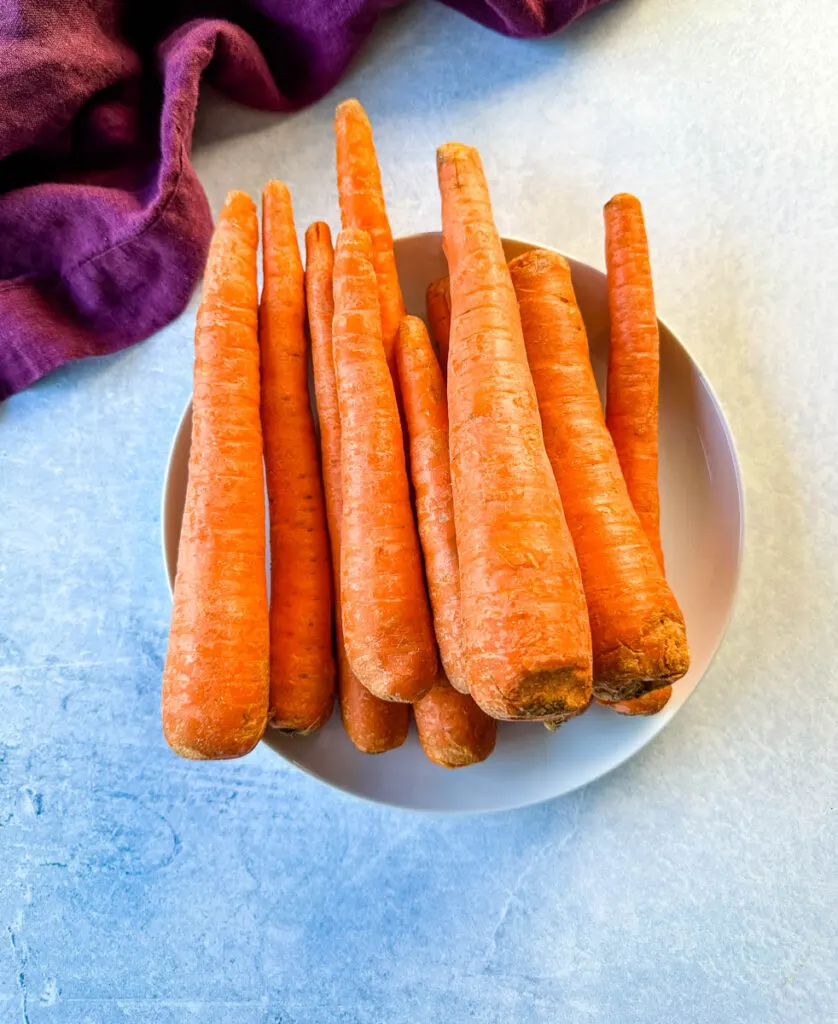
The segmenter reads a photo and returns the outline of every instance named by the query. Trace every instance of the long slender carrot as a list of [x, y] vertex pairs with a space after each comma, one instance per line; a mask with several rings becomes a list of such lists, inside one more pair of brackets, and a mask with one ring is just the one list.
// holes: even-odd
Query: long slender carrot
[[613, 197], [604, 208], [609, 305], [611, 324], [607, 382], [606, 421], [615, 446], [630, 497], [662, 568], [664, 563], [660, 539], [660, 522], [658, 476], [659, 337], [645, 225], [640, 201], [630, 194], [620, 194]]
[[[658, 430], [659, 336], [645, 226], [641, 205], [634, 196], [622, 194], [614, 197], [604, 209], [609, 297], [612, 324], [608, 368], [606, 421], [612, 435], [631, 499], [663, 569], [664, 564], [660, 533], [658, 477]], [[610, 705], [621, 715], [649, 715], [659, 713], [671, 697], [671, 687], [665, 687], [647, 696]]]
[[684, 620], [629, 497], [612, 439], [606, 427], [590, 362], [585, 327], [576, 302], [568, 262], [556, 253], [534, 250], [511, 261], [510, 269], [518, 300], [529, 362], [538, 396], [546, 446], [555, 473], [580, 566], [590, 618], [594, 661], [594, 695], [607, 700], [625, 700], [659, 688], [684, 675], [689, 663]]
[[315, 390], [320, 428], [320, 445], [327, 521], [331, 548], [335, 602], [335, 622], [338, 684], [342, 717], [345, 729], [354, 745], [364, 753], [380, 753], [400, 746], [406, 738], [409, 725], [409, 706], [404, 704], [380, 700], [368, 691], [352, 672], [345, 650], [340, 611], [340, 528], [342, 511], [341, 488], [341, 433], [337, 389], [332, 348], [333, 292], [333, 252], [330, 232], [326, 223], [311, 224], [306, 233], [306, 261], [305, 278], [309, 328], [311, 338]]
[[394, 350], [397, 331], [405, 310], [396, 264], [392, 232], [386, 210], [379, 167], [370, 122], [361, 104], [355, 99], [349, 99], [338, 105], [335, 115], [337, 181], [342, 224], [342, 228], [356, 228], [366, 231], [371, 238], [381, 317], [382, 338], [388, 364], [395, 376]]
[[413, 706], [420, 742], [427, 757], [440, 766], [453, 769], [480, 762], [489, 757], [495, 747], [498, 722], [486, 714], [469, 695], [458, 692], [442, 674], [432, 689]]
[[436, 347], [443, 378], [447, 378], [447, 373], [451, 312], [449, 279], [446, 277], [433, 282], [428, 286], [426, 294], [426, 308], [430, 333]]
[[398, 374], [409, 438], [410, 469], [414, 492], [416, 512], [436, 636], [442, 664], [449, 682], [461, 693], [468, 693], [460, 608], [459, 573], [449, 459], [448, 418], [445, 386], [425, 325], [420, 318], [404, 317], [399, 329], [396, 347]]
[[162, 715], [164, 734], [172, 749], [183, 757], [198, 759], [238, 757], [252, 749], [265, 731], [268, 702], [269, 625], [265, 563], [265, 518], [262, 438], [259, 411], [259, 350], [257, 336], [257, 270], [258, 222], [253, 202], [244, 192], [229, 193], [212, 238], [196, 325], [192, 432], [187, 493], [180, 541], [170, 636], [163, 678]]
[[307, 733], [321, 726], [330, 716], [334, 700], [335, 667], [332, 646], [332, 604], [330, 559], [319, 460], [309, 393], [303, 273], [288, 188], [280, 181], [268, 182], [263, 193], [263, 289], [260, 310], [262, 420], [270, 520], [271, 562], [270, 650], [270, 724], [282, 730]]
[[477, 150], [451, 142], [438, 149], [438, 173], [442, 204], [443, 241], [450, 272], [452, 311], [448, 374], [451, 468], [469, 689], [476, 702], [493, 717], [549, 719], [585, 710], [591, 698], [591, 646], [589, 624], [579, 569], [544, 444], [535, 391], [528, 366], [515, 294], [492, 215], [488, 190]]
[[394, 388], [381, 341], [381, 325], [370, 238], [364, 231], [344, 228], [338, 236], [334, 267], [334, 296], [333, 345], [341, 427], [341, 599], [344, 636], [350, 664], [361, 682], [375, 695], [388, 700], [416, 701], [436, 680], [438, 659], [424, 582], [419, 542], [412, 510], [399, 415]]

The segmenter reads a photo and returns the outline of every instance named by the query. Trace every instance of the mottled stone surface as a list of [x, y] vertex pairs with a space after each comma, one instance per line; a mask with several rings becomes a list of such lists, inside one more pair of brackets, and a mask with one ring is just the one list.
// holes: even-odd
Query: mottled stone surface
[[838, 8], [827, 0], [765, 4], [618, 0], [555, 40], [527, 44], [498, 38], [441, 8], [420, 3], [386, 20], [339, 90], [316, 108], [283, 120], [208, 101], [201, 111], [195, 158], [215, 210], [231, 185], [257, 192], [268, 175], [284, 176], [293, 189], [299, 222], [336, 217], [330, 120], [334, 100], [356, 93], [374, 118], [395, 233], [434, 228], [438, 222], [433, 145], [451, 137], [481, 146], [503, 232], [542, 240], [602, 266], [600, 205], [614, 190], [635, 190], [646, 201], [661, 313], [688, 343], [718, 389], [738, 441], [747, 487], [747, 547], [740, 600], [728, 638], [699, 691], [660, 738], [619, 772], [565, 799], [529, 811], [460, 821], [413, 817], [352, 801], [299, 774], [264, 748], [237, 764], [187, 765], [168, 752], [159, 729], [158, 691], [170, 605], [160, 561], [158, 507], [167, 447], [190, 388], [191, 312], [154, 339], [122, 355], [63, 371], [0, 408], [0, 925], [0, 1021], [4, 1024], [268, 1024], [461, 1022], [801, 1022], [837, 1021], [836, 742], [838, 483], [835, 403], [838, 375], [835, 317], [838, 155]]

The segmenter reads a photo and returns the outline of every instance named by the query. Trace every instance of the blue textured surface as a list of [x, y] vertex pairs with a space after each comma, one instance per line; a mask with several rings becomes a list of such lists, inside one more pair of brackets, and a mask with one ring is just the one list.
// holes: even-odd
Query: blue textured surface
[[240, 763], [188, 765], [169, 753], [159, 731], [158, 691], [170, 606], [159, 555], [158, 502], [168, 444], [190, 387], [191, 313], [142, 347], [104, 361], [71, 368], [0, 407], [0, 943], [1, 1024], [274, 1024], [414, 1022], [817, 1022], [838, 1020], [836, 880], [836, 559], [838, 555], [834, 294], [838, 271], [836, 65], [826, 42], [838, 32], [838, 9], [826, 1], [764, 5], [620, 0], [556, 40], [538, 44], [503, 41], [441, 9], [421, 4], [387, 21], [338, 93], [311, 111], [283, 120], [208, 102], [201, 113], [195, 159], [216, 210], [230, 185], [257, 191], [270, 174], [290, 180], [300, 224], [335, 212], [330, 125], [332, 100], [355, 93], [366, 103], [375, 124], [396, 234], [437, 225], [432, 147], [446, 137], [476, 142], [483, 150], [502, 230], [552, 243], [601, 266], [600, 204], [613, 190], [634, 189], [645, 199], [656, 260], [659, 308], [691, 346], [717, 388], [737, 435], [748, 491], [748, 542], [740, 602], [726, 644], [694, 698], [660, 738], [621, 771], [565, 799], [530, 811], [478, 819], [434, 820], [363, 805], [319, 786], [262, 748]]

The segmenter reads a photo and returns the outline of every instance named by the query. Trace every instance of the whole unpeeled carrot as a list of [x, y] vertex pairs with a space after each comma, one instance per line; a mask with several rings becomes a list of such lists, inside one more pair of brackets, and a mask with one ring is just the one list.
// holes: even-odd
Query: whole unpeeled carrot
[[305, 278], [315, 389], [320, 429], [320, 446], [327, 521], [331, 548], [334, 588], [338, 686], [342, 718], [346, 731], [354, 745], [364, 753], [380, 753], [400, 746], [406, 738], [409, 725], [409, 705], [381, 700], [370, 693], [354, 675], [345, 652], [340, 609], [340, 528], [342, 511], [341, 488], [341, 435], [338, 399], [332, 347], [333, 293], [333, 252], [330, 231], [325, 223], [314, 223], [306, 231], [306, 261]]
[[443, 242], [450, 272], [452, 312], [447, 384], [450, 427], [450, 456], [469, 692], [492, 717], [549, 719], [585, 710], [591, 697], [591, 639], [581, 577], [543, 439], [536, 396], [526, 356], [516, 298], [491, 210], [489, 195], [478, 152], [453, 142], [438, 149], [438, 172], [442, 203]]
[[269, 507], [271, 554], [271, 591], [270, 724], [281, 729], [305, 734], [323, 725], [333, 708], [335, 671], [332, 644], [332, 604], [330, 559], [318, 453], [309, 393], [303, 270], [300, 258], [290, 195], [284, 183], [272, 180], [263, 191], [263, 289], [260, 307], [260, 329], [263, 433]]
[[686, 673], [689, 661], [684, 620], [629, 497], [612, 439], [606, 427], [590, 361], [585, 326], [576, 302], [568, 262], [556, 253], [534, 250], [511, 261], [510, 269], [518, 300], [529, 361], [538, 398], [546, 446], [553, 467], [581, 569], [589, 613], [593, 645], [595, 697], [619, 702], [664, 686]]
[[399, 415], [394, 388], [381, 341], [381, 322], [370, 238], [363, 230], [343, 229], [338, 237], [334, 267], [333, 345], [341, 427], [341, 597], [344, 637], [350, 664], [361, 682], [375, 695], [387, 700], [414, 701], [424, 694], [436, 680], [438, 660], [425, 587], [419, 542], [412, 510]]
[[196, 322], [192, 434], [187, 491], [181, 532], [171, 627], [163, 679], [162, 714], [164, 734], [172, 749], [183, 757], [199, 759], [238, 757], [252, 749], [264, 733], [268, 704], [269, 625], [265, 562], [265, 516], [262, 437], [259, 409], [259, 349], [257, 335], [257, 270], [258, 222], [253, 202], [244, 192], [229, 193], [213, 235]]
[[449, 279], [445, 277], [429, 284], [426, 294], [426, 308], [430, 333], [436, 347], [443, 378], [447, 378], [447, 371], [451, 313]]
[[398, 374], [409, 439], [410, 471], [413, 485], [417, 520], [440, 658], [448, 680], [460, 693], [468, 693], [460, 608], [459, 573], [449, 459], [448, 415], [445, 385], [423, 320], [410, 316], [404, 318], [399, 329], [396, 347]]
[[392, 232], [386, 210], [379, 167], [370, 122], [361, 104], [355, 99], [349, 99], [338, 105], [335, 115], [337, 181], [342, 227], [362, 229], [371, 239], [381, 318], [382, 339], [388, 363], [395, 376], [394, 347], [399, 324], [405, 312], [395, 258]]
[[[660, 533], [658, 467], [659, 336], [644, 218], [639, 200], [627, 193], [615, 196], [605, 207], [606, 256], [611, 327], [607, 389], [606, 421], [613, 438], [630, 497], [662, 568], [664, 564]], [[610, 705], [620, 714], [649, 715], [661, 711], [671, 696], [671, 687], [665, 687], [647, 696]]]
[[440, 766], [453, 769], [480, 762], [489, 757], [495, 747], [497, 732], [497, 721], [482, 711], [470, 696], [459, 692], [441, 675], [431, 690], [413, 706], [420, 742], [427, 757]]
[[660, 539], [660, 523], [658, 475], [659, 336], [645, 224], [640, 203], [633, 195], [621, 194], [613, 197], [604, 208], [609, 309], [611, 322], [607, 381], [606, 422], [614, 442], [629, 495], [662, 568], [664, 563]]

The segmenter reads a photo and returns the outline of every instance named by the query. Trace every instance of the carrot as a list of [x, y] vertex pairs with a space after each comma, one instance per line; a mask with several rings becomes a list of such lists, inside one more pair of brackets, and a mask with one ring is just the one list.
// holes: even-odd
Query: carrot
[[438, 171], [442, 205], [443, 241], [450, 272], [452, 311], [448, 374], [451, 469], [469, 691], [480, 706], [493, 717], [548, 719], [585, 710], [591, 696], [591, 653], [589, 625], [579, 570], [550, 464], [545, 451], [537, 402], [526, 354], [515, 295], [492, 213], [488, 190], [477, 150], [452, 142], [438, 149]]
[[608, 294], [611, 325], [607, 382], [606, 421], [615, 446], [630, 497], [662, 568], [664, 563], [660, 539], [660, 521], [658, 479], [658, 432], [659, 338], [645, 225], [640, 202], [633, 195], [621, 194], [613, 197], [604, 208]]
[[577, 305], [567, 261], [557, 254], [534, 249], [512, 261], [509, 267], [518, 298], [527, 352], [539, 402], [546, 446], [554, 471], [580, 565], [590, 617], [594, 663], [594, 696], [605, 700], [622, 701], [664, 686], [686, 673], [689, 660], [683, 617], [630, 500], [611, 436], [606, 427], [590, 362], [585, 327]]
[[405, 310], [396, 264], [391, 227], [387, 216], [381, 181], [381, 175], [369, 120], [361, 104], [356, 99], [348, 99], [337, 107], [335, 117], [337, 180], [342, 227], [365, 230], [371, 239], [381, 318], [382, 339], [389, 366], [395, 377], [395, 361], [394, 350], [397, 331]]
[[270, 724], [283, 730], [305, 734], [320, 727], [329, 717], [333, 708], [335, 668], [332, 647], [332, 607], [330, 559], [318, 453], [309, 393], [303, 274], [288, 188], [280, 181], [270, 181], [263, 190], [263, 286], [259, 323], [262, 366], [262, 421], [269, 507], [271, 556], [270, 655]]
[[409, 725], [409, 707], [405, 704], [383, 701], [369, 693], [352, 672], [345, 650], [340, 613], [340, 527], [342, 510], [341, 491], [341, 431], [332, 346], [333, 292], [333, 249], [328, 225], [315, 222], [306, 232], [306, 263], [305, 278], [315, 389], [320, 427], [320, 443], [326, 513], [331, 548], [334, 588], [338, 686], [342, 718], [346, 732], [356, 747], [364, 753], [379, 753], [400, 746], [406, 738]]
[[268, 703], [269, 624], [265, 565], [265, 518], [262, 437], [259, 413], [259, 350], [257, 336], [257, 269], [258, 223], [253, 200], [242, 192], [228, 194], [210, 246], [201, 302], [196, 319], [194, 384], [189, 475], [179, 549], [171, 627], [162, 688], [162, 723], [168, 744], [182, 757], [201, 759], [238, 757], [250, 751], [264, 734]]
[[427, 757], [433, 762], [445, 768], [457, 768], [480, 762], [489, 757], [495, 747], [497, 732], [497, 721], [484, 713], [471, 697], [455, 690], [442, 674], [430, 692], [414, 704], [414, 714], [421, 745]]
[[448, 417], [444, 382], [424, 322], [418, 318], [409, 316], [404, 318], [399, 329], [396, 347], [398, 374], [409, 438], [409, 463], [414, 491], [416, 512], [436, 636], [442, 664], [449, 681], [460, 693], [468, 693], [463, 644], [460, 608], [459, 577], [448, 447]]
[[[428, 317], [440, 351], [447, 353], [450, 324], [450, 296], [448, 279], [444, 278], [428, 286], [427, 303]], [[669, 700], [672, 691], [671, 686], [667, 686], [639, 698], [615, 703], [607, 701], [598, 702], [611, 707], [618, 713], [628, 715], [651, 715], [661, 710]], [[543, 723], [551, 731], [555, 731], [561, 723], [561, 719]]]
[[439, 363], [443, 378], [447, 378], [447, 371], [451, 314], [449, 281], [447, 277], [431, 283], [428, 287], [426, 294], [426, 308], [430, 333], [436, 347]]
[[349, 228], [339, 233], [334, 266], [334, 296], [333, 345], [341, 427], [341, 597], [343, 630], [349, 662], [361, 682], [375, 695], [387, 700], [414, 701], [424, 694], [436, 680], [438, 659], [424, 583], [420, 549], [411, 504], [398, 407], [381, 340], [381, 326], [370, 238], [364, 231]]
[[613, 702], [605, 701], [598, 702], [607, 706], [619, 714], [629, 716], [649, 716], [657, 714], [665, 707], [672, 695], [672, 686], [666, 686], [630, 700]]

